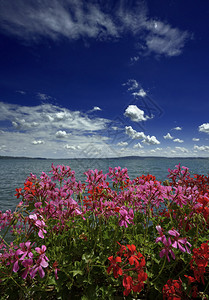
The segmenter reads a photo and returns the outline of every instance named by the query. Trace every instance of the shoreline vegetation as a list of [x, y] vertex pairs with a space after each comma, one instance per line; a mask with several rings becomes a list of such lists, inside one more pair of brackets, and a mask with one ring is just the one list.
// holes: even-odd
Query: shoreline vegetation
[[8, 210], [0, 213], [0, 299], [9, 299], [91, 299], [151, 299], [175, 300], [182, 299], [209, 299], [209, 237], [209, 175], [190, 174], [188, 167], [177, 165], [174, 170], [168, 169], [168, 179], [161, 183], [154, 175], [143, 174], [130, 181], [127, 168], [115, 167], [110, 169], [105, 175], [102, 170], [87, 170], [84, 174], [86, 178], [85, 182], [77, 181], [73, 170], [68, 166], [51, 164], [50, 176], [43, 172], [40, 178], [32, 174], [27, 177], [22, 187], [17, 187], [15, 195], [20, 201], [14, 211]]

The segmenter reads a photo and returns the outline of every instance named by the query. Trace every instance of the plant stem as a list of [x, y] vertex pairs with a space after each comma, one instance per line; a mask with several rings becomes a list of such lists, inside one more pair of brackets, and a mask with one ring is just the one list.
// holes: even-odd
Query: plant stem
[[162, 272], [165, 266], [166, 261], [166, 257], [165, 256], [164, 261], [162, 267], [158, 275], [153, 281], [154, 282], [158, 279]]

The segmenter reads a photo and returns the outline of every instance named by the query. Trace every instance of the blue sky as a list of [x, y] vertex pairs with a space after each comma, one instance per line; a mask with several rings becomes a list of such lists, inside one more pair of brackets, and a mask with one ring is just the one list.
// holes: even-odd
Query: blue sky
[[0, 0], [0, 154], [2, 155], [55, 158], [102, 157], [113, 157], [134, 155], [145, 156], [194, 157], [209, 157], [209, 103], [208, 99], [209, 61], [208, 57], [209, 49], [208, 29], [209, 23], [209, 1], [166, 1], [162, 0], [132, 1], [119, 0], [115, 1], [47, 0], [40, 1], [24, 0]]

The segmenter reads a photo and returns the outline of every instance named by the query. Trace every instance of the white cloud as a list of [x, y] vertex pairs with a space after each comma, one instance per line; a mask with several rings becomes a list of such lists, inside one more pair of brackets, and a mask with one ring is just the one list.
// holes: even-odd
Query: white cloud
[[184, 153], [188, 153], [189, 152], [188, 149], [187, 149], [183, 147], [175, 147], [175, 149], [180, 151]]
[[139, 143], [136, 144], [132, 147], [135, 149], [142, 149], [144, 147]]
[[145, 139], [146, 137], [147, 136], [143, 133], [145, 132], [138, 132], [134, 130], [131, 126], [126, 126], [125, 129], [125, 133], [131, 137], [133, 139]]
[[156, 21], [149, 18], [147, 10], [143, 1], [130, 4], [126, 1], [117, 1], [116, 5], [109, 1], [105, 5], [100, 5], [100, 1], [94, 1], [70, 0], [65, 1], [61, 0], [47, 0], [43, 1], [23, 0], [16, 0], [14, 1], [0, 1], [0, 28], [5, 33], [14, 35], [21, 39], [34, 42], [38, 42], [42, 38], [46, 38], [54, 40], [58, 40], [64, 37], [70, 40], [84, 39], [88, 38], [100, 40], [108, 40], [112, 39], [117, 40], [128, 34], [138, 38], [140, 44], [143, 48], [143, 54], [156, 53], [160, 55], [173, 56], [180, 55], [187, 40], [190, 36], [186, 31], [182, 31], [160, 21]]
[[129, 145], [128, 144], [127, 142], [120, 142], [116, 144], [119, 146], [122, 147]]
[[176, 126], [178, 127], [173, 128], [173, 130], [177, 130], [178, 131], [182, 130], [182, 127]]
[[164, 137], [163, 135], [164, 139], [173, 139], [173, 137], [169, 134], [171, 133], [167, 133]]
[[150, 145], [160, 144], [160, 143], [155, 136], [151, 136], [151, 138], [148, 134], [142, 142], [145, 144]]
[[141, 88], [138, 92], [135, 92], [131, 94], [135, 97], [143, 97], [143, 98], [147, 95], [145, 91]]
[[209, 123], [203, 123], [203, 124], [199, 126], [199, 131], [202, 132], [209, 134]]
[[199, 138], [192, 138], [192, 141], [196, 141], [196, 142], [200, 140]]
[[130, 58], [131, 62], [137, 62], [139, 60], [139, 56], [135, 56]]
[[58, 131], [57, 131], [55, 135], [57, 138], [63, 138], [67, 137], [68, 133], [67, 135], [66, 131], [60, 131], [62, 130]]
[[184, 31], [184, 32], [176, 28], [172, 28], [169, 24], [166, 24], [160, 21], [150, 20], [149, 19], [146, 23], [146, 27], [148, 31], [148, 33], [145, 39], [147, 48], [148, 51], [156, 53], [160, 55], [171, 56], [176, 56], [181, 54], [183, 48], [185, 43], [188, 39], [190, 36], [188, 32]]
[[203, 151], [209, 151], [209, 146], [205, 146], [205, 145], [200, 146], [194, 145], [194, 149], [196, 150]]
[[5, 151], [6, 149], [6, 145], [2, 144], [4, 145], [0, 145], [0, 151]]
[[126, 109], [124, 114], [125, 116], [130, 118], [131, 120], [135, 122], [145, 121], [150, 118], [148, 116], [144, 116], [144, 111], [140, 109], [135, 105], [129, 105]]
[[140, 97], [145, 98], [143, 97], [147, 96], [147, 94], [144, 90], [143, 88], [140, 88], [140, 84], [134, 79], [130, 79], [125, 83], [122, 85], [127, 86], [128, 86], [128, 91], [135, 91], [132, 94], [135, 98]]
[[37, 97], [41, 100], [48, 100], [52, 98], [52, 97], [46, 94], [42, 93], [37, 93]]
[[70, 145], [66, 144], [64, 147], [65, 149], [72, 150], [80, 150], [81, 148], [78, 144], [77, 146], [75, 145]]
[[125, 83], [124, 82], [123, 86], [128, 86], [128, 88], [129, 86], [128, 91], [132, 91], [133, 90], [138, 89], [139, 85], [139, 83], [134, 79], [130, 79]]
[[[8, 155], [18, 156], [43, 157], [69, 157], [66, 155], [76, 156], [79, 149], [77, 147], [75, 152], [72, 155], [66, 152], [60, 145], [60, 141], [54, 137], [57, 132], [57, 137], [63, 138], [70, 136], [71, 145], [75, 146], [82, 145], [82, 149], [87, 148], [90, 142], [98, 145], [102, 144], [105, 150], [104, 144], [108, 137], [106, 137], [106, 130], [110, 120], [101, 118], [93, 117], [90, 118], [87, 113], [82, 113], [79, 111], [72, 111], [66, 108], [61, 108], [57, 106], [49, 104], [43, 104], [36, 106], [24, 106], [0, 102], [0, 116], [1, 124], [7, 123], [8, 124], [7, 128], [0, 126], [0, 130], [3, 129], [1, 139], [8, 150]], [[111, 151], [107, 151], [106, 156], [114, 156]]]
[[101, 107], [95, 106], [93, 107], [93, 111], [101, 111], [103, 109], [99, 108]]
[[34, 145], [37, 145], [44, 144], [44, 141], [42, 140], [36, 140], [32, 141], [33, 146]]
[[172, 141], [174, 142], [183, 143], [184, 141], [178, 138], [177, 138]]
[[131, 137], [133, 139], [144, 139], [141, 141], [145, 144], [150, 145], [160, 144], [160, 143], [155, 136], [151, 136], [151, 138], [148, 134], [147, 136], [143, 133], [145, 132], [138, 132], [134, 130], [131, 126], [126, 126], [125, 129], [125, 133]]
[[20, 94], [25, 95], [26, 93], [27, 92], [20, 90], [15, 91]]
[[13, 126], [17, 129], [36, 131], [41, 129], [46, 130], [52, 130], [52, 127], [59, 129], [61, 128], [65, 129], [76, 130], [83, 132], [88, 131], [96, 131], [105, 130], [106, 126], [110, 121], [108, 119], [98, 118], [89, 118], [87, 114], [82, 113], [78, 111], [72, 111], [68, 109], [59, 107], [51, 104], [43, 104], [36, 106], [23, 106], [19, 105], [0, 102], [1, 109], [0, 112], [0, 120], [6, 120], [12, 122]]

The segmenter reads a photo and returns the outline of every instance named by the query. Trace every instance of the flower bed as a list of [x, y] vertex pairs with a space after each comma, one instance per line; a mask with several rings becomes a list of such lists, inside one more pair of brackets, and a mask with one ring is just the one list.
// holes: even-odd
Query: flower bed
[[[107, 174], [97, 170], [88, 170], [85, 174], [87, 179], [85, 183], [77, 182], [75, 178], [75, 173], [67, 166], [52, 166], [51, 177], [44, 173], [38, 178], [31, 174], [26, 180], [23, 188], [16, 188], [16, 198], [22, 198], [15, 211], [0, 212], [1, 243], [0, 248], [0, 299], [137, 299], [209, 299], [209, 280], [208, 271], [209, 249], [208, 237], [209, 221], [209, 176], [197, 175], [191, 176], [188, 169], [179, 165], [173, 170], [169, 170], [168, 180], [162, 183], [153, 176], [148, 174], [129, 180], [127, 169], [115, 168], [110, 168]], [[8, 232], [12, 233], [13, 239], [10, 243], [7, 237]]]

